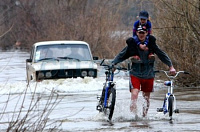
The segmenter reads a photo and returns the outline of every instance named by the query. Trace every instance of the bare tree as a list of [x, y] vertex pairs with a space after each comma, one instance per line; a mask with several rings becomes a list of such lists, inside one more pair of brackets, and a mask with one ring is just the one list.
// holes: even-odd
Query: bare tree
[[[92, 51], [96, 56], [103, 57], [113, 57], [118, 50], [124, 45], [124, 34], [118, 32], [121, 27], [121, 19], [122, 11], [128, 6], [128, 2], [117, 1], [113, 2], [108, 0], [104, 1], [94, 0], [96, 1], [88, 0], [61, 0], [63, 1], [39, 0], [38, 1], [32, 0], [26, 1], [18, 0], [17, 6], [12, 9], [14, 16], [11, 20], [11, 18], [6, 19], [11, 23], [14, 23], [14, 26], [11, 32], [0, 41], [6, 45], [3, 47], [9, 47], [10, 43], [13, 43], [18, 40], [22, 40], [22, 46], [26, 48], [30, 48], [33, 43], [38, 41], [51, 40], [59, 40], [63, 39], [68, 40], [82, 40], [87, 42], [90, 44]], [[6, 6], [6, 0], [1, 4]], [[2, 25], [5, 27], [6, 22]], [[114, 51], [113, 47], [117, 48]], [[10, 11], [8, 14], [12, 14]]]
[[[49, 116], [58, 104], [59, 104], [63, 97], [60, 98], [58, 93], [53, 89], [52, 90], [50, 94], [45, 98], [46, 102], [43, 100], [44, 96], [36, 93], [35, 91], [37, 87], [37, 83], [33, 92], [32, 95], [28, 94], [27, 92], [30, 88], [31, 87], [27, 87], [21, 95], [19, 96], [8, 94], [7, 99], [5, 102], [1, 102], [1, 104], [4, 104], [4, 108], [2, 110], [0, 114], [0, 119], [4, 119], [5, 120], [8, 116], [8, 122], [0, 122], [6, 126], [8, 126], [6, 130], [7, 132], [12, 131], [31, 131], [35, 132], [40, 131], [60, 131], [59, 128], [62, 123], [63, 118], [59, 118], [55, 120], [50, 120]], [[16, 104], [13, 104], [13, 111], [8, 111], [8, 107], [13, 101], [13, 97], [16, 101], [17, 100]]]
[[0, 19], [1, 34], [9, 29], [13, 25], [12, 30], [1, 38], [0, 42], [0, 46], [6, 49], [11, 47], [16, 41], [20, 40], [22, 47], [29, 49], [33, 43], [40, 41], [51, 40], [81, 40], [89, 43], [94, 55], [103, 58], [112, 58], [126, 45], [125, 42], [126, 38], [132, 36], [132, 26], [140, 10], [149, 9], [150, 16], [153, 16], [152, 22], [153, 24], [153, 34], [156, 36], [157, 40], [170, 56], [176, 68], [179, 69], [191, 71], [195, 76], [196, 70], [199, 75], [199, 69], [198, 67], [200, 63], [199, 58], [198, 49], [200, 37], [200, 33], [198, 30], [200, 26], [199, 19], [199, 0], [191, 0], [193, 1], [185, 0], [162, 0], [158, 1], [154, 0], [150, 1], [144, 0], [140, 1], [134, 0], [129, 0], [123, 1], [119, 0], [113, 1], [106, 0], [102, 1], [98, 0], [39, 0], [27, 0], [29, 1], [19, 0], [17, 2], [13, 0], [8, 1], [6, 0], [2, 0], [0, 3], [0, 10], [2, 11]]
[[199, 33], [200, 25], [200, 18], [199, 13], [200, 15], [199, 6], [199, 0], [161, 0], [159, 1], [154, 1], [155, 5], [157, 8], [157, 22], [156, 24], [157, 26], [155, 30], [156, 31], [156, 35], [162, 45], [166, 50], [169, 54], [172, 59], [174, 64], [178, 71], [179, 70], [185, 70], [190, 72], [191, 76], [182, 80], [187, 80], [191, 83], [195, 86], [199, 84], [200, 70], [199, 71], [200, 61], [199, 47], [200, 45], [200, 31]]

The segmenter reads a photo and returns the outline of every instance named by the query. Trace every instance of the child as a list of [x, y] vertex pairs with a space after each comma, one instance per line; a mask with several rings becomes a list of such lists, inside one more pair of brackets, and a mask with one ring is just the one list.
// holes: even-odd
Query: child
[[[151, 22], [149, 20], [149, 15], [147, 11], [141, 11], [139, 14], [139, 20], [138, 20], [134, 23], [133, 30], [133, 37], [135, 41], [137, 44], [138, 45], [140, 45], [141, 44], [136, 34], [137, 29], [140, 27], [140, 28], [144, 26], [145, 28], [146, 26], [146, 29], [148, 33], [148, 34], [144, 43], [142, 43], [146, 45], [146, 48], [148, 44], [148, 40], [150, 33], [151, 35]], [[154, 59], [154, 56], [151, 52], [149, 55], [149, 59]]]
[[141, 11], [139, 14], [139, 20], [136, 21], [133, 26], [133, 36], [136, 36], [136, 32], [138, 27], [141, 25], [142, 26], [146, 26], [148, 33], [149, 36], [151, 33], [151, 22], [149, 20], [149, 15], [147, 11]]

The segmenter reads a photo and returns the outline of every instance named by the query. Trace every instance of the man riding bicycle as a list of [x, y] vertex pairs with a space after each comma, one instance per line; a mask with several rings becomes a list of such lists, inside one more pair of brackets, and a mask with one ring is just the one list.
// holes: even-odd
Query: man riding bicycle
[[[149, 100], [151, 91], [152, 93], [153, 91], [153, 86], [154, 78], [155, 76], [153, 66], [154, 68], [154, 58], [153, 60], [148, 58], [150, 51], [154, 53], [155, 53], [162, 62], [169, 66], [169, 69], [170, 73], [175, 74], [176, 72], [168, 55], [159, 48], [156, 43], [156, 38], [153, 36], [149, 35], [148, 39], [148, 47], [144, 44], [137, 45], [135, 41], [132, 37], [126, 40], [127, 46], [116, 56], [112, 62], [114, 65], [127, 59], [130, 57], [132, 58], [132, 65], [130, 73], [130, 81], [131, 103], [130, 109], [132, 112], [136, 112], [137, 108], [136, 104], [139, 92], [140, 91], [144, 92], [142, 94], [146, 102], [146, 106], [144, 107], [143, 108], [143, 116], [144, 118], [147, 114], [150, 103]], [[136, 33], [138, 37], [142, 44], [145, 41], [148, 33], [145, 26], [142, 26], [138, 28]]]

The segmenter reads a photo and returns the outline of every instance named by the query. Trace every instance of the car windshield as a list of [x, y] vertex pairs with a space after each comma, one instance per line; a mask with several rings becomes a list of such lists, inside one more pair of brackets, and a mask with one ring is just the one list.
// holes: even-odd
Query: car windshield
[[[68, 59], [72, 60], [73, 59], [79, 61], [85, 61], [92, 60], [92, 58], [89, 49], [87, 45], [79, 44], [56, 44], [54, 45], [45, 45], [37, 46], [35, 55], [34, 60], [34, 62], [37, 62], [43, 60], [47, 60], [58, 59], [62, 60], [63, 59], [67, 60]], [[44, 59], [47, 58], [49, 59]], [[50, 59], [51, 58], [53, 59]]]

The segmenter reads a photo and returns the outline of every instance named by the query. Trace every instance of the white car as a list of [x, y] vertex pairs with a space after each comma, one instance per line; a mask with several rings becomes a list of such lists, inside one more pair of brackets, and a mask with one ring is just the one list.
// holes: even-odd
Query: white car
[[81, 41], [47, 41], [43, 42], [39, 42], [34, 44], [32, 48], [31, 54], [29, 59], [26, 60], [27, 79], [28, 81], [32, 80], [34, 81], [38, 81], [46, 79], [53, 79], [68, 78], [85, 77], [87, 77], [85, 76], [97, 78], [97, 64], [92, 59], [96, 60], [99, 58], [95, 57], [93, 59], [89, 45], [85, 42]]

